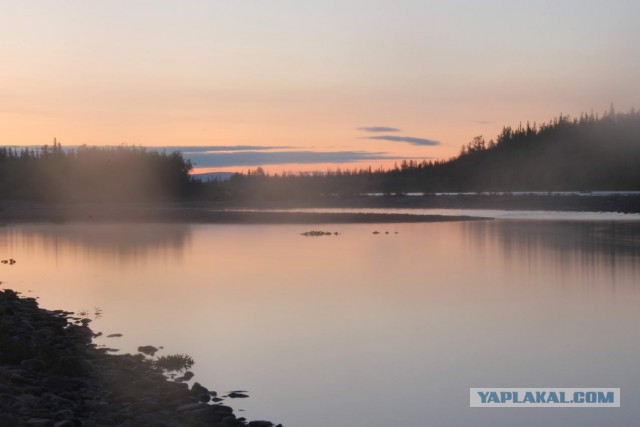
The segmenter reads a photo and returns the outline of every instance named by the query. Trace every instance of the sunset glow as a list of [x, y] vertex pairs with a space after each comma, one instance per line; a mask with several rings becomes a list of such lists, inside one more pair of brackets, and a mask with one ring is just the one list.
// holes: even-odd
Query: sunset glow
[[[194, 163], [200, 171], [242, 171], [259, 165], [270, 171], [322, 170], [339, 168], [390, 167], [404, 159], [441, 159], [457, 155], [460, 146], [480, 134], [492, 139], [504, 125], [546, 121], [561, 113], [575, 115], [592, 110], [602, 113], [612, 102], [620, 111], [640, 106], [639, 3], [630, 1], [596, 2], [452, 1], [366, 2], [362, 1], [204, 2], [134, 1], [84, 2], [65, 1], [43, 2], [29, 0], [3, 3], [0, 25], [2, 65], [0, 69], [0, 145], [44, 145], [57, 138], [65, 145], [228, 146], [288, 147], [266, 151], [376, 153], [377, 158], [352, 156], [339, 162], [323, 156], [281, 159], [277, 155], [252, 162], [228, 157], [214, 165]], [[435, 145], [418, 145], [404, 141], [369, 138], [388, 135], [432, 141]], [[364, 127], [391, 127], [396, 133], [366, 132]]]

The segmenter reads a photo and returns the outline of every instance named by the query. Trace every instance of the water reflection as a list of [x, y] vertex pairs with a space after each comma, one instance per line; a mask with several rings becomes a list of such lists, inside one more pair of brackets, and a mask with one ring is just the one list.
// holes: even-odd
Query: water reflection
[[302, 225], [21, 225], [0, 230], [0, 258], [12, 256], [19, 262], [13, 266], [0, 266], [0, 278], [17, 290], [33, 289], [46, 307], [72, 310], [100, 307], [106, 315], [91, 325], [104, 334], [97, 342], [131, 352], [143, 345], [163, 346], [171, 353], [186, 353], [194, 357], [196, 380], [217, 390], [250, 389], [252, 397], [241, 403], [249, 418], [273, 419], [284, 424], [317, 427], [328, 425], [365, 425], [372, 427], [433, 425], [440, 426], [476, 425], [502, 427], [637, 425], [640, 408], [629, 404], [616, 411], [470, 410], [468, 387], [541, 387], [600, 386], [621, 387], [627, 402], [640, 398], [638, 293], [640, 225], [630, 223], [544, 222], [501, 220], [463, 223], [390, 224], [342, 224], [323, 228], [340, 234], [314, 238], [299, 235], [310, 227]]
[[479, 252], [490, 253], [495, 256], [496, 251], [500, 251], [507, 265], [512, 267], [516, 264], [530, 270], [542, 265], [552, 265], [556, 271], [587, 276], [592, 280], [599, 277], [608, 279], [605, 283], [617, 285], [616, 272], [624, 269], [626, 280], [629, 274], [636, 276], [640, 274], [640, 222], [610, 221], [585, 222], [581, 221], [515, 221], [506, 220], [468, 223], [462, 224], [466, 241]]
[[[156, 262], [158, 257], [169, 260], [182, 258], [184, 250], [189, 244], [191, 237], [191, 227], [185, 224], [60, 224], [28, 224], [30, 225], [8, 226], [0, 228], [0, 250], [7, 255], [17, 252], [38, 252], [43, 251], [55, 257], [82, 255], [84, 260], [90, 259], [116, 261], [120, 264], [137, 264], [145, 262]], [[28, 258], [21, 261], [28, 262]]]

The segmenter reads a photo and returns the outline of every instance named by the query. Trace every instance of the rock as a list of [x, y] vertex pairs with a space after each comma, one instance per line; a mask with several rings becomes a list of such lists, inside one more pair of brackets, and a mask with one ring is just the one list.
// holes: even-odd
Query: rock
[[[323, 231], [311, 230], [313, 231], [309, 231], [301, 233], [302, 236], [318, 237], [319, 236], [328, 236], [334, 234], [331, 232], [327, 232]], [[336, 235], [338, 234], [337, 232]]]
[[192, 387], [191, 390], [192, 394], [197, 395], [208, 394], [209, 392], [209, 390], [197, 382], [195, 382]]
[[[238, 420], [230, 407], [220, 404], [205, 404], [213, 397], [214, 402], [222, 401], [216, 394], [197, 382], [191, 388], [184, 382], [171, 382], [150, 359], [142, 354], [113, 355], [91, 343], [95, 335], [88, 326], [75, 325], [70, 312], [41, 310], [35, 299], [22, 297], [13, 291], [0, 290], [0, 427], [136, 427], [140, 426], [163, 427], [198, 427], [211, 426], [242, 427], [247, 425], [244, 418]], [[188, 382], [193, 376], [193, 372], [186, 372], [181, 379]], [[235, 390], [233, 396], [240, 397], [246, 392]], [[153, 346], [142, 346], [150, 351], [158, 350]], [[112, 334], [112, 338], [123, 334]]]
[[246, 394], [238, 392], [232, 392], [228, 394], [228, 397], [233, 398], [246, 398], [250, 397]]
[[193, 378], [194, 374], [190, 371], [186, 371], [184, 375], [175, 379], [176, 382], [181, 382], [188, 381]]
[[55, 414], [55, 419], [60, 420], [66, 420], [70, 419], [74, 417], [74, 414], [72, 410], [68, 409], [64, 409], [57, 411]]
[[257, 420], [253, 421], [250, 421], [248, 424], [249, 427], [272, 427], [275, 425], [271, 422], [262, 420]]
[[33, 427], [50, 427], [54, 426], [53, 422], [51, 420], [47, 419], [36, 418], [32, 418], [28, 420], [27, 420], [25, 424], [26, 426]]
[[50, 376], [46, 378], [42, 381], [42, 386], [50, 390], [59, 391], [63, 391], [71, 389], [74, 386], [71, 380], [62, 376], [56, 375], [54, 376]]
[[243, 424], [237, 420], [234, 415], [230, 415], [225, 417], [222, 420], [222, 425], [226, 426], [233, 427], [239, 424]]
[[40, 372], [44, 372], [46, 371], [48, 367], [46, 363], [39, 359], [29, 359], [21, 362], [20, 366], [26, 370]]
[[227, 406], [218, 404], [214, 406], [218, 412], [228, 413], [229, 414], [233, 412], [231, 408]]
[[11, 415], [7, 414], [0, 413], [0, 426], [5, 427], [22, 427], [23, 423], [20, 420], [20, 419]]
[[141, 425], [156, 426], [160, 426], [164, 424], [162, 418], [158, 414], [152, 413], [143, 413], [143, 414], [136, 416], [135, 423], [136, 421], [136, 425], [143, 426]]
[[192, 416], [200, 421], [205, 423], [212, 424], [218, 423], [222, 421], [222, 417], [219, 412], [217, 412], [215, 407], [210, 405], [206, 405], [201, 408], [193, 410], [191, 413]]
[[145, 345], [147, 346], [141, 346], [137, 348], [138, 352], [151, 356], [154, 356], [155, 354], [159, 349], [155, 347], [150, 345]]
[[179, 406], [176, 409], [177, 412], [183, 412], [190, 411], [201, 408], [204, 404], [197, 402], [199, 403], [194, 403], [186, 404]]

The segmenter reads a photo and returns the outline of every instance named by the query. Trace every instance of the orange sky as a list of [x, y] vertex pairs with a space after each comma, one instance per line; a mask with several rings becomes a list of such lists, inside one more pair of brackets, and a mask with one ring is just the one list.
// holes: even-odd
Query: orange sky
[[[640, 8], [635, 1], [598, 3], [573, 0], [557, 3], [498, 1], [475, 2], [383, 1], [374, 3], [357, 1], [207, 2], [131, 1], [90, 2], [26, 0], [3, 6], [0, 23], [2, 65], [0, 73], [0, 145], [43, 145], [56, 137], [65, 145], [115, 145], [123, 143], [148, 146], [286, 146], [288, 151], [383, 153], [390, 158], [446, 158], [456, 154], [460, 146], [479, 134], [493, 138], [504, 125], [517, 126], [520, 121], [546, 121], [561, 113], [575, 115], [587, 110], [604, 111], [613, 102], [620, 111], [640, 106], [640, 32], [636, 21]], [[333, 164], [279, 164], [277, 158], [266, 170], [324, 170]], [[415, 145], [405, 142], [364, 139], [387, 135], [437, 140], [438, 145]], [[397, 160], [367, 160], [332, 165], [342, 167], [391, 165]], [[393, 134], [370, 134], [357, 129], [370, 125], [401, 129]], [[246, 170], [246, 165], [204, 164], [210, 170]]]

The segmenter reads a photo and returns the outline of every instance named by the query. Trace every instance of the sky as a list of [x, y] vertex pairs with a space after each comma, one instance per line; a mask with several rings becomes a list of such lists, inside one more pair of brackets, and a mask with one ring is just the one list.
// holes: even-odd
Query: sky
[[63, 1], [0, 1], [0, 145], [44, 145], [56, 138], [64, 145], [135, 145], [185, 149], [198, 171], [234, 171], [261, 166], [270, 171], [322, 170], [340, 168], [391, 166], [403, 159], [448, 159], [476, 135], [494, 138], [504, 125], [547, 121], [559, 114], [606, 111], [612, 102], [619, 111], [640, 107], [640, 2], [634, 0], [476, 1], [373, 1], [329, 0], [255, 1], [153, 0]]

